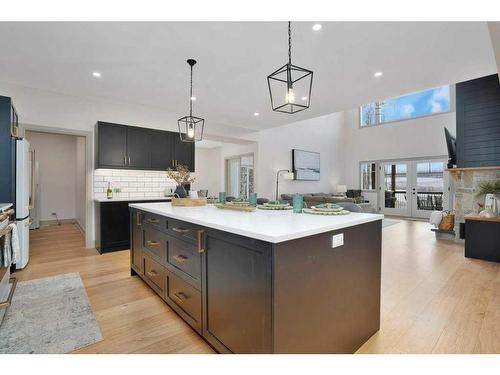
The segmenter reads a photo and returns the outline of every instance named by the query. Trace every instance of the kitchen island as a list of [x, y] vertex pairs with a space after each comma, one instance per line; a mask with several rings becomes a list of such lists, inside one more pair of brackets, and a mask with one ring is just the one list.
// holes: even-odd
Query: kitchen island
[[169, 203], [130, 203], [131, 233], [131, 269], [133, 275], [138, 275], [215, 349], [222, 353], [353, 353], [379, 329], [380, 316], [381, 239], [382, 215], [356, 213], [340, 216], [325, 216], [302, 214], [294, 214], [290, 211], [269, 211], [241, 212], [222, 210], [210, 205], [202, 207], [174, 207]]

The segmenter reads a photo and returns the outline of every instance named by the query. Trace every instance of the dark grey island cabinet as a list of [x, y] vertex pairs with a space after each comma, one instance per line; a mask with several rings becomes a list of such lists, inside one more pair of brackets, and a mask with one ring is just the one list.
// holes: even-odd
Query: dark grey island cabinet
[[[245, 236], [137, 208], [154, 205], [132, 205], [130, 212], [131, 237], [131, 275], [138, 275], [175, 311], [219, 353], [353, 353], [379, 329], [380, 315], [381, 241], [381, 220], [373, 220], [340, 229], [275, 243]], [[343, 234], [343, 246], [332, 248], [332, 235]], [[187, 212], [187, 207], [178, 212]], [[206, 210], [217, 210], [208, 206]]]

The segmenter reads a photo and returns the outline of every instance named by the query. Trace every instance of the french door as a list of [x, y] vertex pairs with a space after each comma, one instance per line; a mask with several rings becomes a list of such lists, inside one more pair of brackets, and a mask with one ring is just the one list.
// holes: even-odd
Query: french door
[[448, 199], [448, 181], [447, 176], [444, 172], [446, 160], [442, 159], [429, 159], [427, 160], [419, 159], [417, 160], [405, 160], [385, 162], [381, 162], [379, 169], [380, 173], [379, 177], [380, 185], [379, 207], [384, 214], [395, 215], [419, 218], [429, 218], [432, 211], [439, 211], [448, 209], [449, 204]]

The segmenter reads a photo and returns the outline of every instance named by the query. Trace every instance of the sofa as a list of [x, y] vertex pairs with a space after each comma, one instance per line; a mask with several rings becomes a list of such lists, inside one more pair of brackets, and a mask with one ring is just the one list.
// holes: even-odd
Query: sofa
[[[349, 198], [325, 193], [308, 193], [304, 194], [300, 194], [304, 197], [304, 202], [309, 208], [311, 205], [315, 205], [323, 203], [331, 203], [350, 202], [354, 202], [353, 198]], [[292, 204], [292, 200], [293, 194], [281, 194], [281, 200]]]

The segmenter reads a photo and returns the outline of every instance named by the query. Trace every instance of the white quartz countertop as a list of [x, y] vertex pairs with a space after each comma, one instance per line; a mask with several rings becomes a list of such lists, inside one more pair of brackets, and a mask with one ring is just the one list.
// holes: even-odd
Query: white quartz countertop
[[277, 243], [340, 229], [379, 220], [383, 219], [383, 215], [363, 213], [351, 213], [347, 215], [329, 216], [305, 214], [295, 214], [290, 210], [283, 211], [257, 210], [253, 212], [244, 212], [219, 209], [211, 205], [200, 207], [174, 207], [169, 203], [133, 203], [128, 206], [163, 216], [180, 220], [240, 235], [273, 243]]
[[96, 198], [93, 200], [100, 202], [122, 202], [126, 201], [130, 202], [143, 201], [150, 201], [154, 200], [161, 201], [171, 201], [172, 197], [143, 197], [133, 198], [127, 197], [129, 198], [113, 198], [109, 199], [105, 198]]

